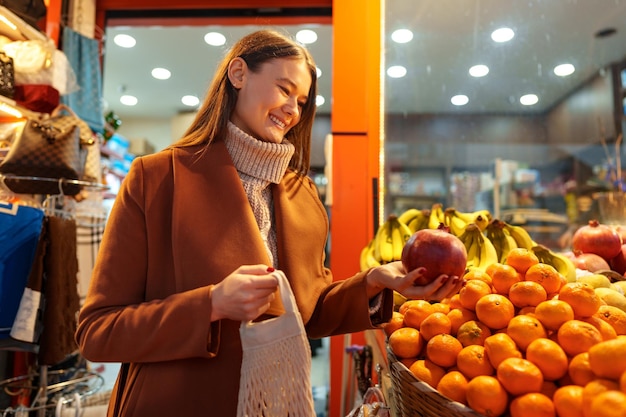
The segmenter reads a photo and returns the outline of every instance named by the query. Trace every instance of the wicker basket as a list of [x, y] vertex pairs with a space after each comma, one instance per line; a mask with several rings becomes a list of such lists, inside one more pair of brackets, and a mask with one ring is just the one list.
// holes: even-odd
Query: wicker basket
[[426, 383], [417, 379], [403, 363], [399, 361], [387, 346], [387, 352], [391, 377], [392, 389], [398, 417], [414, 417], [418, 416], [425, 417], [485, 417], [459, 402], [453, 401], [442, 395], [436, 390]]

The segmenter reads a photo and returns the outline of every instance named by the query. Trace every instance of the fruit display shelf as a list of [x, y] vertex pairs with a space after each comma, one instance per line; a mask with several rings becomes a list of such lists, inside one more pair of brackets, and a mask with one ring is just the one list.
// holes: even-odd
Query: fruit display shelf
[[428, 417], [485, 417], [465, 405], [451, 400], [440, 393], [428, 384], [420, 380], [400, 361], [396, 357], [389, 347], [387, 347], [387, 357], [391, 376], [393, 401], [394, 406], [393, 415], [396, 417], [411, 417], [415, 416]]

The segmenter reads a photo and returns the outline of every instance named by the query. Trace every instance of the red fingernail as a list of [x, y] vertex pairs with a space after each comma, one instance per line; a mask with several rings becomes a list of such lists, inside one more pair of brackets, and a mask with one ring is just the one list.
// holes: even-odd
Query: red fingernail
[[268, 267], [267, 270], [268, 273], [274, 272], [276, 270], [272, 267]]

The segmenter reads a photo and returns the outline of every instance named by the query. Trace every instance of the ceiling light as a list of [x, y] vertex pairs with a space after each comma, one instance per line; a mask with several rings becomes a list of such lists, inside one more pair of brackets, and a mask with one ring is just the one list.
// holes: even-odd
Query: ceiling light
[[138, 99], [134, 96], [130, 95], [124, 95], [120, 97], [120, 102], [125, 105], [129, 106], [133, 106], [137, 104], [138, 103]]
[[197, 106], [198, 105], [200, 101], [198, 97], [193, 95], [186, 95], [181, 98], [181, 102], [185, 105], [191, 107]]
[[488, 74], [489, 73], [489, 69], [486, 65], [478, 64], [480, 65], [475, 65], [470, 68], [469, 70], [469, 74], [474, 77], [482, 77]]
[[318, 67], [316, 67], [316, 70], [317, 78], [320, 78], [322, 75], [322, 70]]
[[398, 66], [392, 66], [387, 69], [387, 75], [392, 78], [400, 78], [404, 77], [407, 73], [407, 71], [405, 67], [397, 65]]
[[206, 44], [213, 46], [221, 46], [225, 44], [226, 43], [226, 39], [224, 35], [218, 32], [210, 32], [206, 34], [205, 33], [204, 40]]
[[528, 106], [536, 104], [538, 101], [538, 96], [534, 94], [526, 94], [520, 98], [520, 103], [523, 105]]
[[317, 37], [317, 33], [312, 30], [307, 29], [303, 29], [303, 30], [298, 31], [296, 35], [296, 38], [300, 43], [305, 44], [311, 44], [317, 41], [318, 35]]
[[562, 77], [570, 75], [575, 71], [575, 67], [571, 64], [560, 64], [554, 68], [554, 73], [558, 76], [562, 76]]
[[514, 36], [514, 31], [511, 29], [507, 27], [502, 27], [492, 32], [491, 37], [493, 41], [500, 43], [510, 41]]
[[136, 44], [136, 40], [132, 36], [124, 34], [118, 34], [113, 39], [115, 44], [121, 47], [126, 48], [131, 48], [135, 46]]
[[317, 95], [316, 98], [316, 105], [317, 107], [322, 106], [325, 102], [325, 98], [322, 96], [321, 95]]
[[151, 71], [151, 75], [156, 79], [162, 80], [166, 80], [170, 78], [172, 73], [168, 70], [164, 68], [155, 68]]
[[407, 29], [397, 29], [399, 30], [395, 30], [391, 35], [391, 38], [394, 42], [399, 43], [406, 43], [412, 40], [413, 38], [413, 32]]
[[465, 95], [456, 95], [451, 98], [451, 103], [456, 106], [461, 106], [465, 105], [469, 102], [469, 98]]

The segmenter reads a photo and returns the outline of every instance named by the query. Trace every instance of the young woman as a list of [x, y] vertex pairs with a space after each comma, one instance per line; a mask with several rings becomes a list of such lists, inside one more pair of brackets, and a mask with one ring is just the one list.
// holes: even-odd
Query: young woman
[[393, 289], [411, 298], [440, 299], [459, 289], [461, 278], [444, 276], [424, 287], [413, 285], [422, 271], [405, 272], [398, 261], [334, 282], [330, 271], [324, 267], [324, 251], [329, 222], [313, 182], [307, 178], [312, 124], [315, 112], [316, 66], [305, 48], [276, 31], [264, 30], [247, 35], [231, 48], [218, 70], [202, 106], [184, 137], [164, 151], [136, 159], [120, 190], [107, 225], [87, 299], [80, 313], [77, 339], [83, 356], [92, 361], [126, 363], [115, 387], [109, 416], [232, 416], [236, 414], [242, 352], [239, 331], [241, 321], [258, 320], [281, 313], [276, 278], [270, 274], [274, 268], [282, 270], [288, 278], [309, 337], [316, 338], [373, 328], [391, 318]]

